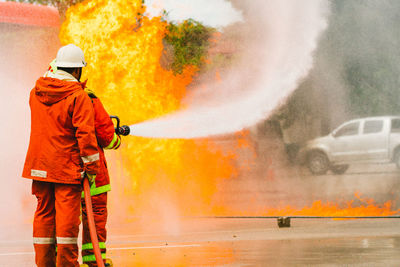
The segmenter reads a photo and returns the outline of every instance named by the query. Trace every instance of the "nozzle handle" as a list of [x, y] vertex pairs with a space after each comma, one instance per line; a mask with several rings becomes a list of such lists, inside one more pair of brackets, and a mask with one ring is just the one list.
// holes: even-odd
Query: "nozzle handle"
[[115, 132], [117, 135], [121, 135], [126, 136], [130, 134], [130, 127], [126, 125], [120, 126], [120, 120], [118, 116], [110, 116], [111, 119], [115, 119], [117, 123], [115, 130]]

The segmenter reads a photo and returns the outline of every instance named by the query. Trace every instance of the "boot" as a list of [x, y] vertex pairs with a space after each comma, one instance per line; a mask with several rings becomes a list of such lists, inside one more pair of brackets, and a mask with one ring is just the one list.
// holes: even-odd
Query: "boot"
[[113, 264], [111, 259], [107, 258], [105, 261], [105, 267], [113, 267]]

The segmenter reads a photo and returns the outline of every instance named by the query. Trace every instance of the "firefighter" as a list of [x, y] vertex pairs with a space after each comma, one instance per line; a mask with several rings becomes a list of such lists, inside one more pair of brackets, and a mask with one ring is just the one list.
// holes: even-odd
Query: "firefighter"
[[[95, 124], [95, 130], [100, 158], [100, 167], [94, 182], [91, 186], [91, 195], [95, 224], [100, 248], [102, 253], [102, 257], [105, 258], [106, 252], [106, 237], [107, 207], [107, 192], [111, 190], [110, 181], [104, 149], [118, 149], [121, 143], [121, 139], [119, 135], [116, 134], [112, 120], [99, 99], [92, 90], [85, 88], [86, 91], [92, 102], [94, 110]], [[90, 267], [97, 266], [90, 235], [87, 217], [86, 207], [84, 199], [84, 194], [82, 191], [82, 213], [83, 227], [82, 250], [82, 257], [83, 263]], [[50, 63], [49, 71], [44, 76], [50, 76], [57, 71], [55, 60]], [[111, 266], [111, 260], [106, 258], [105, 266]]]
[[[110, 181], [107, 165], [103, 149], [115, 149], [119, 148], [121, 141], [120, 137], [115, 132], [113, 123], [98, 97], [90, 90], [86, 89], [87, 92], [92, 101], [95, 113], [95, 127], [98, 144], [98, 149], [100, 157], [100, 168], [94, 182], [91, 186], [91, 195], [94, 218], [100, 248], [102, 253], [102, 257], [105, 258], [106, 248], [105, 244], [106, 240], [107, 204], [107, 192], [111, 190]], [[91, 267], [97, 266], [90, 235], [88, 224], [86, 208], [82, 194], [82, 216], [83, 226], [82, 249], [82, 257], [83, 263]], [[111, 260], [107, 259], [105, 262], [105, 266], [111, 266]]]
[[59, 48], [55, 63], [58, 69], [47, 77], [42, 77], [38, 79], [30, 94], [31, 124], [31, 135], [22, 177], [32, 179], [32, 193], [37, 197], [37, 206], [33, 223], [33, 240], [35, 252], [35, 261], [38, 267], [78, 266], [78, 250], [77, 241], [79, 230], [80, 218], [79, 220], [82, 188], [82, 180], [86, 175], [92, 183], [99, 169], [100, 155], [97, 146], [94, 121], [94, 110], [90, 98], [84, 90], [84, 86], [80, 81], [82, 69], [86, 64], [83, 52], [79, 47], [72, 44]]

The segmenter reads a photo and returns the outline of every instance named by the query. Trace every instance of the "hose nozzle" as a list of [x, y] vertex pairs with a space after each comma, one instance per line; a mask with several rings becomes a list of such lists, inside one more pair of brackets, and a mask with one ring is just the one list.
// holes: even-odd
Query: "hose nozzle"
[[121, 135], [126, 136], [130, 134], [130, 127], [126, 125], [124, 125], [120, 126], [120, 120], [118, 116], [110, 116], [111, 119], [115, 119], [117, 123], [115, 130], [115, 132], [117, 135]]
[[116, 133], [119, 135], [121, 135], [126, 136], [130, 134], [130, 127], [126, 125], [124, 125], [120, 126], [120, 127], [116, 129]]

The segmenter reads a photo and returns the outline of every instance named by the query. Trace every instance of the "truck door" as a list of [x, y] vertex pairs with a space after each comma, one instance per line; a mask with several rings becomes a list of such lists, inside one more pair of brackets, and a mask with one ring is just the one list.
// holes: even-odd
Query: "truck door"
[[354, 161], [359, 159], [361, 152], [361, 147], [358, 141], [359, 137], [360, 127], [360, 121], [350, 122], [342, 126], [336, 130], [333, 134], [334, 139], [331, 145], [331, 150], [332, 160], [335, 162], [339, 162]]
[[359, 140], [362, 150], [362, 152], [360, 156], [360, 160], [367, 161], [384, 161], [388, 159], [389, 130], [389, 121], [382, 119], [369, 119], [365, 120], [362, 126], [362, 131]]

